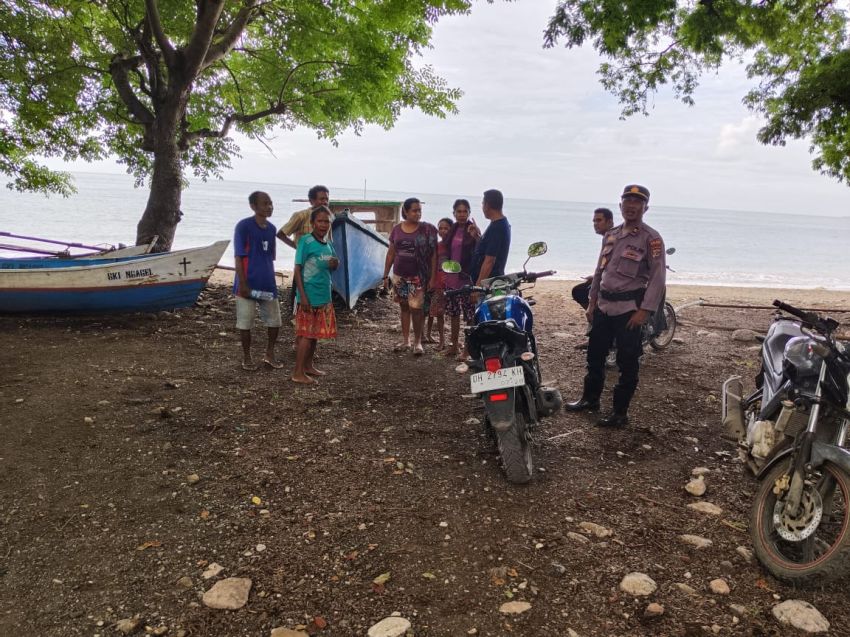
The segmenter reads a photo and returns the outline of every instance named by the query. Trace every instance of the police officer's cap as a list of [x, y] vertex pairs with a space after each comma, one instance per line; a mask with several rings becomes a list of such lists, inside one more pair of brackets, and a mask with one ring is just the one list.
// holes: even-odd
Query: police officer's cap
[[648, 203], [650, 195], [649, 191], [645, 186], [634, 184], [625, 185], [621, 198], [634, 197], [642, 199]]

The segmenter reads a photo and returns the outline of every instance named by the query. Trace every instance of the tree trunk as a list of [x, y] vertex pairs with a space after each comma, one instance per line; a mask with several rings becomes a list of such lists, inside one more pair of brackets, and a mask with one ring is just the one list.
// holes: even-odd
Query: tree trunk
[[[159, 121], [155, 124], [154, 143], [154, 156], [149, 198], [143, 215], [137, 226], [136, 245], [147, 244], [157, 235], [158, 239], [153, 252], [161, 252], [170, 250], [172, 245], [177, 225], [181, 219], [182, 171], [181, 160], [176, 138], [176, 127]], [[179, 121], [179, 117], [175, 117], [174, 121]]]

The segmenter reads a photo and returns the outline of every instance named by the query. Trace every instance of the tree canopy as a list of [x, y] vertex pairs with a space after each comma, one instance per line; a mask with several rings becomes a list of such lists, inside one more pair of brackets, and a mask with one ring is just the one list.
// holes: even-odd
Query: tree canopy
[[345, 130], [359, 131], [369, 123], [391, 128], [403, 108], [413, 107], [441, 117], [454, 110], [460, 91], [447, 85], [430, 67], [415, 65], [418, 54], [429, 45], [432, 26], [442, 15], [468, 12], [469, 0], [129, 0], [5, 0], [0, 7], [0, 172], [11, 177], [13, 188], [67, 193], [69, 176], [49, 171], [34, 158], [41, 156], [91, 160], [115, 155], [140, 182], [150, 176], [152, 196], [145, 213], [168, 219], [164, 227], [154, 223], [140, 235], [165, 231], [179, 220], [179, 187], [186, 171], [203, 178], [219, 174], [239, 151], [231, 136], [234, 130], [261, 140], [276, 128], [308, 127], [330, 140]]
[[787, 139], [810, 139], [814, 168], [838, 180], [850, 183], [850, 52], [848, 48], [846, 3], [823, 0], [705, 0], [678, 2], [674, 0], [560, 0], [545, 32], [545, 46], [554, 46], [560, 42], [571, 48], [589, 42], [606, 59], [599, 68], [602, 85], [620, 99], [623, 117], [646, 112], [649, 98], [664, 85], [670, 85], [678, 99], [692, 105], [700, 74], [717, 70], [726, 59], [744, 62], [754, 86], [743, 100], [748, 107], [764, 116], [765, 123], [758, 133], [759, 142], [784, 146]]

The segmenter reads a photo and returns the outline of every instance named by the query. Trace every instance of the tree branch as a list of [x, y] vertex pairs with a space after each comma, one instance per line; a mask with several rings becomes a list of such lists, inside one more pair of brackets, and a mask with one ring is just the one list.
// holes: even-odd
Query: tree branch
[[172, 66], [176, 60], [176, 53], [175, 49], [164, 32], [161, 22], [157, 2], [157, 0], [145, 0], [147, 21], [155, 39], [163, 55], [165, 61], [168, 66]]
[[319, 64], [323, 64], [334, 67], [339, 66], [352, 66], [351, 64], [334, 60], [309, 60], [296, 65], [289, 70], [279, 92], [278, 97], [279, 102], [283, 102], [283, 94], [285, 90], [296, 71], [305, 66]]
[[141, 55], [130, 58], [125, 58], [115, 55], [110, 64], [110, 73], [119, 96], [137, 122], [146, 125], [152, 124], [155, 119], [154, 115], [144, 103], [139, 100], [130, 84], [128, 70], [136, 67], [142, 63]]
[[221, 37], [214, 45], [210, 46], [207, 52], [202, 65], [205, 68], [210, 66], [224, 57], [231, 51], [242, 34], [244, 30], [256, 12], [258, 0], [245, 0], [245, 4]]
[[206, 138], [222, 138], [226, 137], [234, 122], [245, 123], [249, 123], [276, 114], [282, 114], [288, 110], [288, 104], [279, 102], [272, 105], [267, 109], [248, 115], [233, 113], [229, 114], [225, 119], [221, 129], [216, 131], [206, 128], [184, 133], [179, 142], [179, 146], [181, 150], [185, 150], [193, 143], [199, 139]]
[[185, 82], [191, 82], [196, 78], [208, 53], [215, 29], [224, 6], [224, 0], [198, 0], [197, 5], [197, 16], [194, 30], [188, 44], [184, 49], [185, 59], [185, 68], [181, 70], [185, 75]]
[[238, 79], [228, 64], [223, 63], [222, 67], [223, 66], [230, 76], [235, 86], [239, 103], [239, 108], [242, 113], [245, 110], [242, 95], [242, 90]]

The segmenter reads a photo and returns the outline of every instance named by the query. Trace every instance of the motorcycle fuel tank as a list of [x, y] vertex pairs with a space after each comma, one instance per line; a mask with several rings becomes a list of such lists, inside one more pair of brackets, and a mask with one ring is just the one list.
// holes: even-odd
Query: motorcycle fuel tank
[[477, 306], [475, 313], [475, 324], [495, 320], [513, 320], [520, 329], [527, 332], [531, 332], [533, 327], [533, 316], [530, 308], [523, 298], [515, 295], [506, 295], [488, 298]]

